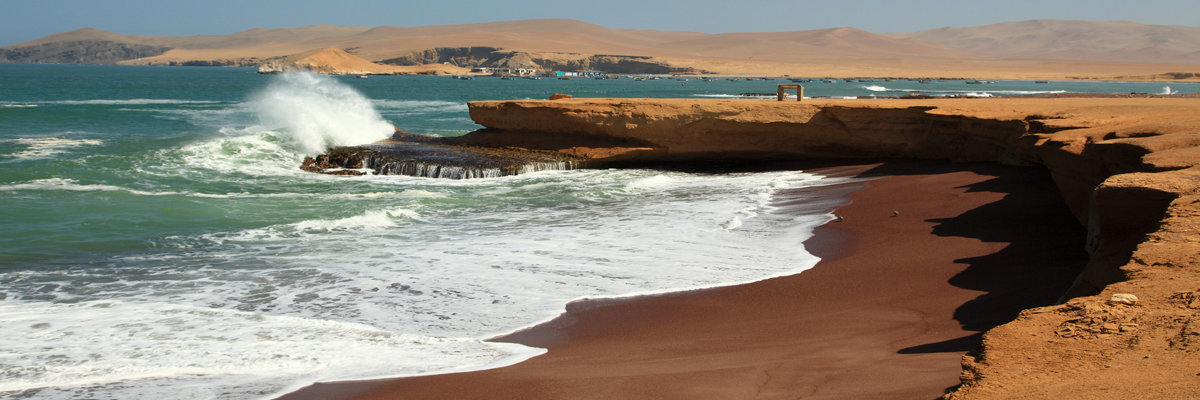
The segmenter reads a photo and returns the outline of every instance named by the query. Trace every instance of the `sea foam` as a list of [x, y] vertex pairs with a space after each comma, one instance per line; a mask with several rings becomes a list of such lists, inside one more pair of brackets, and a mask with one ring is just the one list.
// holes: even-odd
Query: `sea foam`
[[19, 146], [25, 146], [24, 150], [14, 153], [6, 155], [15, 160], [27, 160], [51, 158], [77, 148], [88, 146], [99, 146], [104, 144], [103, 140], [89, 139], [75, 139], [55, 137], [44, 137], [40, 138], [23, 138], [5, 139], [3, 142], [13, 143]]

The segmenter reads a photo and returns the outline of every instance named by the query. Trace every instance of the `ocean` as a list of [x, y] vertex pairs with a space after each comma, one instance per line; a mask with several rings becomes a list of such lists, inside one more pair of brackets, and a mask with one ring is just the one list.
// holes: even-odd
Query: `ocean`
[[[803, 271], [819, 261], [801, 245], [815, 227], [832, 219], [830, 203], [814, 200], [810, 208], [793, 209], [794, 193], [846, 182], [801, 171], [707, 172], [643, 169], [546, 171], [499, 178], [451, 180], [397, 176], [340, 177], [300, 172], [300, 160], [332, 146], [367, 143], [388, 137], [394, 126], [416, 133], [441, 136], [460, 135], [478, 128], [467, 116], [468, 100], [544, 98], [555, 92], [582, 97], [744, 97], [748, 93], [772, 93], [780, 80], [519, 80], [373, 76], [367, 79], [296, 74], [267, 76], [242, 68], [85, 66], [0, 64], [0, 331], [0, 398], [168, 399], [173, 398], [268, 399], [313, 382], [471, 370], [510, 364], [538, 354], [543, 350], [484, 340], [551, 319], [574, 299], [638, 295], [748, 282]], [[975, 85], [960, 81], [820, 82], [806, 83], [806, 96], [847, 97], [914, 94], [987, 96], [1071, 92], [1126, 93], [1200, 92], [1200, 84], [1005, 81]]]

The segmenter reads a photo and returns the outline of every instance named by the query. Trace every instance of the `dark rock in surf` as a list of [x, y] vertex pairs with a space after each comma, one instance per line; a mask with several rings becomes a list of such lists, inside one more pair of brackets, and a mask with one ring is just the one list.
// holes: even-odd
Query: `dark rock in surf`
[[580, 168], [582, 159], [554, 152], [511, 148], [497, 148], [451, 144], [442, 139], [398, 131], [391, 139], [368, 145], [339, 147], [319, 156], [306, 158], [300, 168], [305, 171], [336, 175], [405, 175], [423, 177], [458, 179], [496, 177], [546, 170], [563, 170]]

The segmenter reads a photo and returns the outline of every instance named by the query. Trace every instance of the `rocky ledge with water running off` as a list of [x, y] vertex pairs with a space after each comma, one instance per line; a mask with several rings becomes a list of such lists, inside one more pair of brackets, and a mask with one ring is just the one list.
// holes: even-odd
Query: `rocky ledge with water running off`
[[568, 170], [584, 166], [584, 158], [567, 154], [510, 147], [488, 147], [463, 144], [460, 139], [425, 136], [397, 130], [391, 138], [368, 145], [337, 147], [324, 154], [305, 158], [300, 168], [305, 171], [334, 175], [403, 175], [436, 178], [459, 179], [497, 177], [546, 170]]
[[1200, 393], [1200, 371], [1194, 362], [1200, 355], [1200, 197], [1200, 96], [1112, 96], [1083, 98], [1000, 98], [974, 99], [761, 101], [757, 100], [633, 99], [568, 99], [552, 101], [481, 101], [468, 103], [472, 119], [486, 128], [458, 140], [478, 146], [531, 148], [579, 157], [586, 163], [648, 163], [679, 162], [728, 163], [773, 160], [861, 158], [905, 158], [992, 162], [1045, 167], [1052, 175], [1061, 195], [1078, 221], [1088, 229], [1089, 262], [1061, 304], [1026, 310], [1015, 320], [986, 332], [980, 349], [963, 356], [962, 386], [946, 396], [950, 398], [1161, 398]]

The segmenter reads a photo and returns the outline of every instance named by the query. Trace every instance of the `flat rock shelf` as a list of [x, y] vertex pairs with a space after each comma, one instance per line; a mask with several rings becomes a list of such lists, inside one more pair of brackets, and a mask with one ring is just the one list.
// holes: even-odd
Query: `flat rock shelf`
[[577, 157], [553, 152], [512, 148], [496, 148], [438, 143], [439, 139], [404, 133], [399, 133], [391, 139], [368, 145], [340, 147], [332, 149], [327, 153], [305, 159], [300, 168], [305, 171], [336, 175], [404, 175], [422, 177], [456, 179], [485, 178], [498, 177], [547, 170], [568, 170], [582, 167], [582, 160]]

